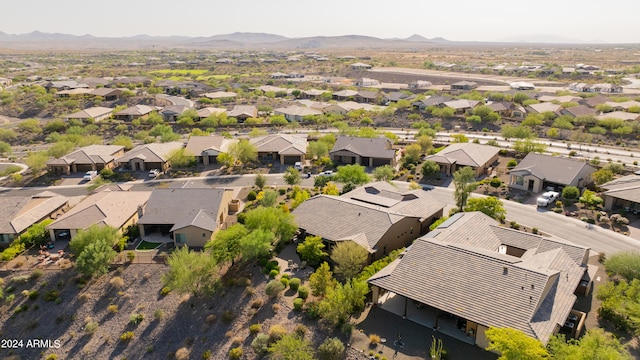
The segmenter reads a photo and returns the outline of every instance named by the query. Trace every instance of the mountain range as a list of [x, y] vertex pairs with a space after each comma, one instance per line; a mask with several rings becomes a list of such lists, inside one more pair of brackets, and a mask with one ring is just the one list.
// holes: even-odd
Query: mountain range
[[381, 38], [359, 35], [329, 36], [319, 36], [296, 38], [291, 38], [275, 34], [242, 32], [204, 37], [172, 36], [153, 36], [144, 34], [127, 37], [97, 37], [89, 34], [75, 35], [34, 31], [27, 34], [8, 34], [0, 31], [0, 49], [23, 50], [45, 50], [49, 51], [66, 50], [104, 51], [109, 50], [156, 50], [179, 49], [244, 50], [302, 50], [323, 49], [418, 50], [436, 46], [440, 47], [445, 46], [495, 44], [519, 42], [528, 44], [541, 43], [581, 43], [577, 40], [541, 35], [509, 38], [499, 42], [466, 42], [450, 41], [441, 37], [429, 38], [416, 34], [403, 38]]

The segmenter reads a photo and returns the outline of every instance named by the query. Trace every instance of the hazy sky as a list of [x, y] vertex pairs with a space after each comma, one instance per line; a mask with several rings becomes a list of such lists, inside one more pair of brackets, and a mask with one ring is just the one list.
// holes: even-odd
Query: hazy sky
[[283, 0], [114, 0], [104, 1], [82, 0], [2, 0], [0, 31], [15, 34], [27, 33], [35, 30], [80, 35], [86, 34], [115, 37], [143, 34], [166, 35], [207, 36], [237, 32], [263, 32], [293, 37], [345, 35], [356, 34], [386, 38], [403, 37], [418, 34], [428, 37], [443, 37], [450, 40], [473, 41], [528, 40], [533, 37], [548, 36], [587, 41], [640, 43], [640, 0], [618, 0], [607, 3], [584, 0], [539, 0], [530, 2], [511, 0], [443, 0], [393, 1], [333, 0], [299, 1]]

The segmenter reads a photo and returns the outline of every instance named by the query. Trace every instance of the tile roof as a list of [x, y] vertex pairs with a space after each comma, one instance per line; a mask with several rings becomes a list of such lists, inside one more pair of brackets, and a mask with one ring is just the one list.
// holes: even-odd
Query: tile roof
[[69, 199], [67, 197], [53, 193], [41, 193], [30, 197], [2, 197], [2, 201], [0, 201], [0, 234], [20, 234], [32, 225], [46, 218], [52, 213], [67, 204]]
[[138, 116], [142, 116], [158, 110], [158, 108], [156, 107], [144, 105], [136, 105], [129, 107], [115, 114], [117, 116], [131, 116], [129, 115]]
[[632, 120], [636, 120], [640, 118], [640, 114], [636, 113], [632, 113], [624, 111], [613, 111], [596, 116], [597, 120], [608, 119], [615, 119], [628, 120], [626, 121]]
[[300, 106], [293, 105], [285, 107], [273, 109], [275, 114], [280, 114], [292, 116], [303, 116], [301, 117], [307, 116], [322, 115], [322, 112], [314, 109], [309, 108], [305, 106]]
[[444, 102], [443, 104], [448, 107], [454, 109], [467, 109], [472, 108], [480, 103], [480, 102], [476, 100], [459, 99], [457, 100], [453, 100]]
[[185, 145], [180, 142], [168, 142], [166, 143], [151, 143], [137, 146], [121, 157], [115, 160], [119, 163], [123, 163], [128, 162], [132, 159], [136, 158], [140, 158], [147, 162], [165, 162], [173, 151], [181, 148]]
[[375, 251], [377, 243], [396, 222], [408, 217], [423, 219], [428, 218], [444, 208], [444, 205], [422, 190], [416, 190], [405, 192], [401, 192], [388, 183], [379, 182], [363, 186], [341, 196], [318, 195], [302, 203], [292, 212], [299, 227], [310, 233], [332, 241], [353, 240], [370, 251]]
[[117, 228], [121, 227], [137, 212], [139, 207], [144, 206], [152, 192], [144, 191], [112, 191], [106, 190], [91, 195], [83, 200], [48, 226], [47, 229], [85, 229], [93, 225], [99, 224], [108, 225]]
[[554, 113], [560, 111], [562, 108], [562, 106], [547, 102], [542, 102], [544, 103], [533, 104], [528, 106], [528, 108], [532, 109], [533, 111], [537, 113], [554, 112]]
[[339, 151], [346, 150], [362, 157], [367, 157], [385, 159], [392, 159], [395, 155], [395, 150], [391, 149], [391, 143], [389, 139], [385, 138], [366, 138], [342, 136], [338, 136], [330, 154]]
[[[521, 258], [501, 253], [497, 249], [506, 241], [512, 241], [522, 246], [515, 230], [505, 229], [511, 233], [496, 235], [497, 222], [480, 213], [461, 213], [443, 224], [435, 231], [415, 241], [399, 259], [369, 279], [372, 284], [486, 326], [516, 328], [546, 344], [558, 324], [563, 324], [576, 300], [574, 292], [587, 266], [583, 262], [589, 249], [525, 233], [522, 238], [535, 236], [534, 245], [527, 245], [527, 250]], [[566, 252], [582, 253], [579, 261]], [[542, 242], [546, 244], [544, 248], [537, 246]]]
[[269, 135], [253, 138], [249, 140], [256, 148], [258, 152], [276, 152], [280, 154], [287, 154], [291, 155], [296, 154], [306, 154], [307, 148], [308, 145], [306, 135], [280, 134], [272, 134]]
[[154, 189], [144, 210], [144, 214], [139, 220], [138, 224], [159, 224], [174, 225], [172, 229], [179, 229], [190, 225], [199, 227], [205, 229], [213, 230], [218, 226], [216, 218], [222, 202], [225, 189], [217, 188], [158, 188]]
[[524, 172], [532, 175], [540, 179], [559, 184], [571, 184], [585, 167], [596, 170], [584, 161], [561, 157], [557, 157], [534, 153], [529, 153], [515, 168], [510, 171], [511, 173], [518, 172]]
[[227, 110], [223, 108], [207, 107], [197, 110], [197, 115], [202, 118], [204, 118], [208, 117], [212, 115], [217, 115], [222, 114], [227, 112]]
[[256, 117], [257, 115], [257, 109], [255, 106], [251, 105], [237, 105], [230, 111], [226, 114], [230, 117], [246, 116], [251, 117]]
[[[444, 163], [454, 163], [465, 166], [478, 167], [483, 165], [497, 155], [500, 149], [496, 147], [487, 145], [483, 145], [472, 143], [455, 143], [448, 146], [436, 154], [428, 156], [424, 159]], [[444, 162], [443, 159], [447, 159]]]
[[640, 176], [634, 174], [615, 179], [602, 185], [601, 188], [607, 190], [602, 194], [613, 197], [633, 202], [640, 203]]
[[48, 165], [65, 164], [107, 164], [114, 160], [114, 155], [123, 150], [125, 146], [115, 145], [88, 145], [90, 146], [83, 147], [58, 159], [53, 159], [47, 162]]
[[230, 144], [234, 143], [238, 141], [235, 139], [228, 139], [223, 136], [215, 135], [211, 136], [191, 136], [185, 148], [195, 155], [199, 156], [205, 151], [210, 150], [214, 150], [218, 152], [218, 153], [227, 152]]
[[86, 119], [98, 117], [103, 116], [110, 113], [114, 110], [112, 108], [100, 107], [91, 107], [65, 116], [65, 118], [72, 119], [70, 118], [82, 119]]
[[592, 108], [585, 105], [578, 105], [580, 106], [575, 106], [566, 108], [561, 111], [561, 112], [570, 114], [571, 115], [575, 117], [586, 115], [594, 115], [596, 114], [596, 110]]

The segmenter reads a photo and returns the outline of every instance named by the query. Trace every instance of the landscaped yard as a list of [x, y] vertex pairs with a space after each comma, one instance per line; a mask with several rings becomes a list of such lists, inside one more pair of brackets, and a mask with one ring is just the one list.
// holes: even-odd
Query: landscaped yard
[[163, 244], [157, 243], [153, 243], [142, 240], [138, 246], [137, 246], [136, 250], [153, 250], [157, 248]]

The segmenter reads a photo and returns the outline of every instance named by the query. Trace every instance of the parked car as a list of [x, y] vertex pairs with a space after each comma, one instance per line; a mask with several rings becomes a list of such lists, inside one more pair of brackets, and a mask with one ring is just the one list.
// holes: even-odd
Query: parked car
[[83, 177], [83, 180], [88, 181], [92, 181], [96, 176], [97, 178], [98, 173], [97, 171], [87, 171]]
[[537, 206], [540, 207], [546, 207], [558, 200], [560, 194], [558, 192], [552, 191], [547, 191], [537, 198]]
[[329, 170], [321, 172], [317, 175], [322, 176], [331, 176], [333, 175], [333, 171]]
[[294, 167], [297, 170], [301, 171], [303, 169], [302, 162], [295, 162]]
[[149, 177], [154, 178], [160, 175], [161, 172], [157, 169], [151, 169], [149, 172]]

